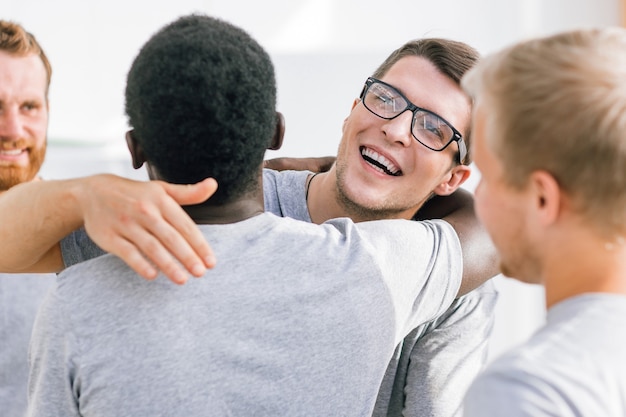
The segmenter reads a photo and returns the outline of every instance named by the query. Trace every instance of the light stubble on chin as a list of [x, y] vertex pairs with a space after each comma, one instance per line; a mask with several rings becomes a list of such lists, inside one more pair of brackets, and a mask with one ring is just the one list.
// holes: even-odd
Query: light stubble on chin
[[523, 234], [520, 233], [516, 235], [519, 236], [518, 241], [513, 249], [515, 253], [510, 253], [506, 258], [501, 255], [501, 258], [499, 267], [501, 272], [504, 276], [518, 280], [518, 281], [530, 284], [537, 284], [541, 283], [541, 270], [539, 258], [530, 244], [530, 242], [524, 242]]
[[408, 208], [399, 209], [391, 206], [388, 202], [382, 201], [377, 204], [365, 205], [356, 202], [354, 198], [351, 198], [344, 184], [346, 183], [343, 166], [337, 165], [337, 177], [336, 184], [337, 186], [335, 198], [340, 207], [343, 209], [347, 216], [356, 221], [367, 221], [385, 219], [393, 219], [401, 217], [401, 213], [405, 212]]

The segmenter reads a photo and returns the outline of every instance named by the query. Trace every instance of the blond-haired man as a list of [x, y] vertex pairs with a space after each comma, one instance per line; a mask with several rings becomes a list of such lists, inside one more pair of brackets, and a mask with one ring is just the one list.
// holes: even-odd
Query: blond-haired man
[[476, 99], [475, 116], [474, 159], [483, 176], [476, 190], [477, 211], [500, 253], [503, 273], [524, 282], [544, 284], [546, 290], [547, 322], [528, 342], [497, 360], [475, 382], [466, 396], [466, 416], [626, 416], [626, 333], [623, 326], [626, 313], [626, 74], [626, 29], [610, 29], [573, 31], [518, 44], [485, 59], [463, 81], [464, 88]]

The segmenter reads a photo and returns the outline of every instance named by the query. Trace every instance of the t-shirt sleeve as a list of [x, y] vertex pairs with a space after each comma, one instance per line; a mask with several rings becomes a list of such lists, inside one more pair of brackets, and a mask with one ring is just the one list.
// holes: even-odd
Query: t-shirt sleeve
[[296, 171], [292, 170], [278, 171], [264, 168], [263, 173], [264, 204], [266, 212], [269, 212], [281, 217], [288, 217], [307, 222], [311, 222], [306, 200], [306, 190], [307, 178], [311, 171]]
[[410, 359], [407, 365], [404, 392], [406, 396], [401, 415], [407, 417], [430, 416], [456, 416], [461, 415], [463, 395], [486, 363], [490, 335], [494, 322], [494, 315], [497, 298], [497, 292], [492, 282], [487, 282], [482, 286], [455, 300], [446, 313], [429, 324], [429, 328], [419, 337], [409, 355]]
[[[461, 284], [462, 268], [462, 256], [460, 242], [456, 233], [450, 224], [442, 220], [425, 221], [393, 220], [376, 221], [359, 223], [355, 225], [362, 238], [362, 244], [367, 247], [379, 268], [381, 277], [386, 285], [394, 307], [396, 316], [396, 341], [398, 342], [414, 328], [443, 314], [456, 297]], [[337, 224], [342, 221], [338, 218]]]
[[73, 265], [102, 255], [106, 253], [92, 241], [87, 234], [84, 228], [80, 228], [64, 238], [61, 242], [61, 248], [64, 265], [67, 268]]
[[276, 182], [276, 178], [278, 174], [277, 171], [265, 168], [263, 171], [263, 180], [264, 202], [264, 207], [265, 211], [283, 217], [282, 211], [280, 207], [279, 201], [278, 190]]
[[74, 338], [63, 301], [59, 297], [57, 287], [54, 287], [47, 295], [40, 308], [34, 326], [29, 349], [29, 361], [30, 369], [28, 393], [29, 399], [27, 417], [64, 417], [79, 416], [76, 399], [71, 384], [71, 377], [76, 373], [73, 357], [77, 344]]

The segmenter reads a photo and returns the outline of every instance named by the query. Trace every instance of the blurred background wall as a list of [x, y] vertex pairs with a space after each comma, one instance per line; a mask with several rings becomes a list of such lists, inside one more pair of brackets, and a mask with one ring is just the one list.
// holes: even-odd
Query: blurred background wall
[[[334, 154], [339, 141], [341, 124], [366, 79], [390, 52], [408, 40], [421, 37], [445, 37], [467, 42], [485, 54], [525, 38], [580, 27], [620, 25], [623, 11], [620, 0], [446, 0], [430, 1], [389, 0], [385, 2], [366, 0], [176, 0], [110, 0], [103, 2], [76, 0], [0, 0], [0, 12], [3, 19], [16, 20], [37, 36], [52, 62], [53, 74], [50, 96], [49, 152], [41, 173], [48, 179], [78, 176], [99, 172], [111, 172], [138, 179], [146, 179], [144, 171], [133, 171], [125, 148], [124, 135], [127, 126], [123, 111], [123, 95], [126, 73], [141, 45], [160, 27], [183, 14], [202, 12], [223, 18], [247, 30], [269, 51], [275, 63], [278, 81], [278, 108], [286, 117], [287, 127], [283, 150], [268, 153], [267, 157], [286, 156], [317, 156]], [[496, 283], [501, 293], [491, 351], [492, 358], [525, 339], [544, 320], [543, 293], [541, 289], [498, 276]], [[480, 175], [476, 170], [465, 186], [472, 191]]]

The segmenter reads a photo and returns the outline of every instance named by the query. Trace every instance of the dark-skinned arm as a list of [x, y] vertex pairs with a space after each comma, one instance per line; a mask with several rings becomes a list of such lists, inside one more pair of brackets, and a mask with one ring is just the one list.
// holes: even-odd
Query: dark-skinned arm
[[329, 170], [337, 158], [331, 156], [327, 156], [325, 157], [295, 158], [287, 157], [275, 158], [264, 161], [264, 167], [278, 171], [289, 170], [307, 170], [313, 172], [325, 172]]
[[443, 219], [450, 223], [456, 231], [460, 240], [463, 253], [463, 280], [458, 296], [463, 295], [481, 285], [489, 279], [499, 274], [499, 258], [491, 240], [485, 229], [476, 216], [475, 212], [473, 195], [468, 191], [460, 188], [448, 196], [436, 196], [430, 199], [414, 216], [414, 220]]

